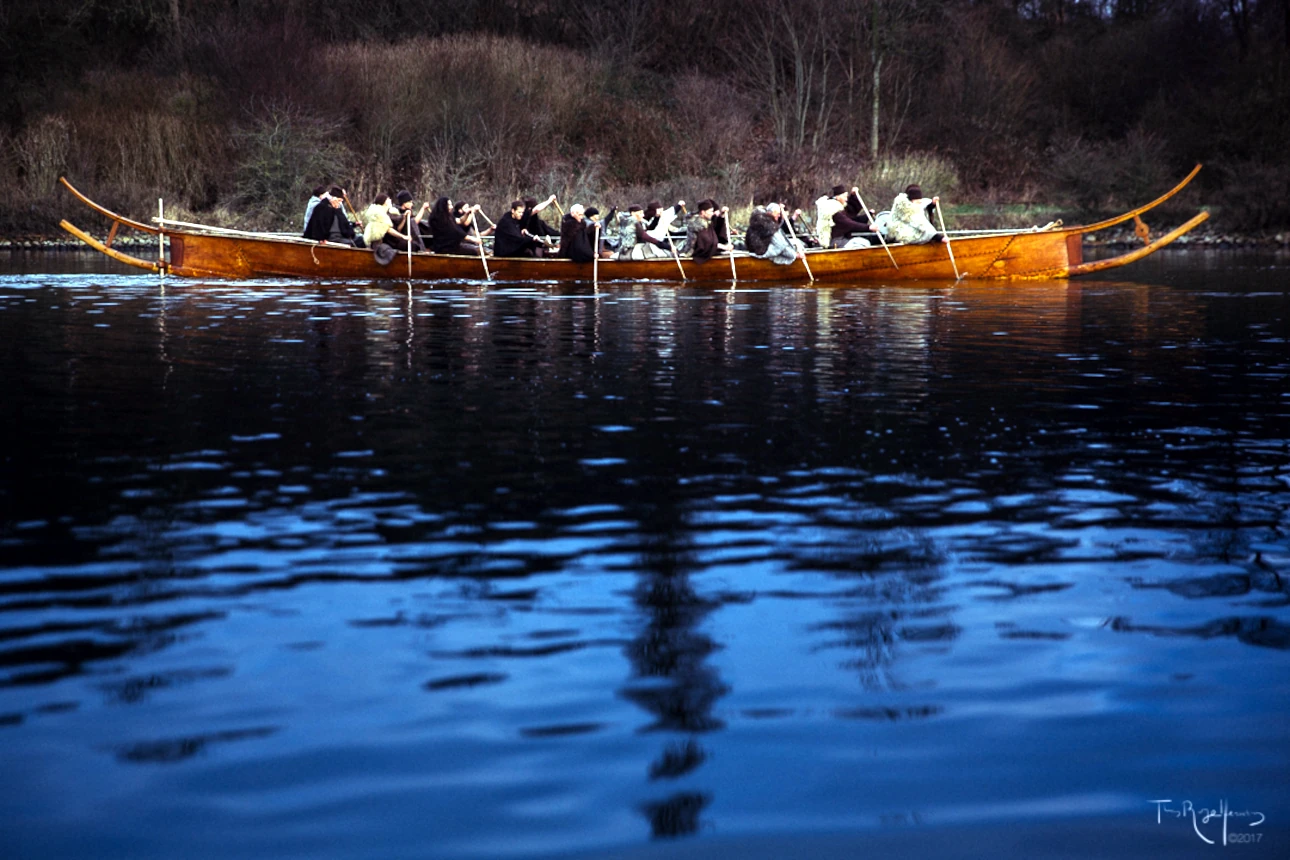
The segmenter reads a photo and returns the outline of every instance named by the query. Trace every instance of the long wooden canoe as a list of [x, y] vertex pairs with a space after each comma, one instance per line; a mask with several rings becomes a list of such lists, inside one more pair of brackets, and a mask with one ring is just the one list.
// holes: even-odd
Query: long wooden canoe
[[[636, 280], [659, 281], [731, 281], [731, 261], [726, 255], [701, 263], [686, 258], [637, 261], [601, 260], [598, 266], [556, 258], [507, 258], [416, 253], [401, 256], [388, 266], [379, 265], [371, 251], [280, 234], [261, 234], [154, 219], [154, 225], [128, 219], [90, 200], [63, 178], [60, 182], [83, 204], [112, 222], [107, 238], [101, 242], [63, 219], [59, 226], [91, 247], [123, 263], [154, 272], [197, 278], [405, 279], [440, 280], [547, 281]], [[1134, 219], [1179, 193], [1201, 169], [1199, 164], [1176, 187], [1154, 201], [1116, 217], [1089, 225], [951, 235], [951, 244], [892, 245], [853, 250], [821, 249], [807, 251], [806, 259], [786, 266], [736, 252], [733, 276], [741, 281], [856, 283], [866, 281], [985, 279], [1051, 279], [1072, 277], [1126, 265], [1161, 248], [1209, 218], [1203, 211], [1174, 229], [1122, 255], [1089, 262], [1083, 260], [1083, 236]], [[111, 247], [120, 226], [158, 236], [169, 246], [169, 258], [143, 259]]]

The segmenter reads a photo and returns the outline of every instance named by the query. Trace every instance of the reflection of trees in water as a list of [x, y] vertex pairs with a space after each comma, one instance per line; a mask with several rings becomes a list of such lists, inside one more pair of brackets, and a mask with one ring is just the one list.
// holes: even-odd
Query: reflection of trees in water
[[1189, 627], [1172, 627], [1161, 625], [1139, 625], [1124, 617], [1113, 618], [1106, 624], [1110, 629], [1120, 632], [1146, 633], [1159, 636], [1182, 636], [1206, 639], [1233, 637], [1245, 644], [1282, 650], [1290, 650], [1290, 627], [1274, 618], [1263, 616], [1232, 616]]
[[941, 605], [941, 574], [936, 570], [941, 554], [930, 539], [895, 531], [863, 541], [811, 550], [812, 566], [821, 567], [836, 577], [862, 578], [838, 598], [838, 604], [846, 608], [838, 619], [814, 625], [813, 631], [826, 633], [829, 637], [818, 649], [842, 648], [854, 654], [842, 666], [857, 672], [862, 685], [869, 690], [899, 690], [908, 687], [893, 671], [900, 643], [949, 643], [958, 637], [961, 629], [946, 619], [954, 607]]
[[[633, 668], [633, 678], [621, 693], [655, 718], [646, 729], [690, 734], [689, 738], [669, 743], [647, 771], [651, 780], [680, 778], [695, 771], [709, 756], [693, 735], [721, 728], [724, 724], [712, 714], [715, 702], [729, 691], [716, 670], [705, 661], [719, 645], [698, 629], [707, 615], [719, 604], [696, 593], [686, 569], [690, 564], [677, 547], [677, 525], [669, 521], [659, 530], [642, 529], [653, 537], [642, 553], [642, 577], [634, 591], [633, 600], [644, 616], [644, 626], [625, 649]], [[656, 838], [681, 836], [698, 832], [701, 811], [711, 802], [711, 794], [683, 791], [641, 807]]]
[[710, 795], [693, 792], [680, 792], [662, 801], [645, 804], [643, 810], [650, 821], [652, 835], [657, 838], [686, 836], [697, 833], [701, 822], [699, 818], [702, 811], [711, 801]]

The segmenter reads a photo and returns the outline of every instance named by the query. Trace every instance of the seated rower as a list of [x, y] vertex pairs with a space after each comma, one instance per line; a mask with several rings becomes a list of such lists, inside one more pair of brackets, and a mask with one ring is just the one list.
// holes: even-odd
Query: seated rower
[[324, 185], [319, 185], [313, 189], [311, 196], [308, 201], [305, 212], [303, 225], [307, 226], [313, 211], [317, 205], [327, 194], [328, 186]]
[[595, 258], [591, 237], [588, 232], [588, 225], [585, 221], [584, 207], [580, 204], [573, 204], [561, 222], [560, 244], [557, 256], [564, 257], [576, 262], [592, 262]]
[[[425, 245], [417, 222], [429, 210], [430, 204], [426, 201], [414, 218], [412, 211], [413, 205], [413, 198], [410, 192], [404, 189], [399, 191], [396, 195], [397, 207], [392, 217], [393, 225], [399, 236], [409, 236], [414, 251], [425, 251]], [[408, 250], [408, 239], [391, 237], [386, 241], [398, 250], [403, 251]]]
[[[606, 223], [609, 219], [600, 220], [598, 207], [587, 207], [585, 211], [588, 236], [592, 239], [595, 251], [602, 259], [613, 259], [617, 256], [614, 248], [617, 244], [616, 237], [606, 236]], [[610, 218], [614, 216], [615, 210], [611, 209]]]
[[755, 256], [769, 260], [780, 265], [789, 265], [797, 261], [803, 252], [803, 247], [800, 241], [791, 238], [786, 234], [782, 208], [778, 203], [771, 202], [764, 207], [758, 207], [753, 211], [745, 237], [745, 248]]
[[833, 215], [832, 236], [831, 247], [851, 249], [868, 247], [878, 241], [873, 224], [871, 213], [864, 210], [858, 195], [858, 188], [853, 188], [847, 198], [845, 207]]
[[466, 226], [472, 219], [478, 207], [468, 207], [465, 213], [460, 219], [453, 216], [452, 203], [448, 197], [439, 197], [430, 213], [430, 224], [433, 232], [431, 250], [437, 254], [460, 254], [479, 255], [480, 246], [470, 239]]
[[848, 197], [846, 189], [843, 185], [839, 184], [832, 187], [829, 194], [821, 197], [815, 201], [817, 210], [816, 232], [822, 247], [832, 247], [832, 233], [835, 214], [842, 211], [845, 207]]
[[939, 241], [948, 241], [945, 235], [937, 231], [928, 218], [928, 213], [939, 201], [939, 197], [923, 198], [920, 186], [912, 184], [894, 198], [886, 235], [888, 241], [909, 244], [922, 244]]
[[722, 244], [719, 237], [727, 234], [726, 222], [729, 211], [728, 207], [719, 208], [713, 199], [706, 199], [697, 204], [698, 212], [686, 222], [687, 234], [682, 253], [686, 253], [697, 262], [705, 262], [712, 258], [718, 251], [731, 251], [731, 244]]
[[680, 200], [673, 206], [664, 209], [659, 201], [655, 200], [647, 204], [644, 211], [644, 217], [647, 233], [659, 242], [649, 244], [643, 247], [644, 257], [669, 257], [673, 254], [667, 239], [674, 223], [685, 211], [685, 201]]
[[326, 242], [361, 247], [361, 239], [356, 236], [354, 226], [341, 210], [344, 192], [339, 187], [333, 186], [328, 191], [322, 202], [315, 206], [303, 234], [304, 237], [319, 242]]
[[667, 256], [672, 256], [671, 248], [666, 239], [657, 238], [650, 233], [646, 225], [645, 210], [639, 205], [630, 205], [626, 213], [619, 213], [617, 226], [619, 238], [618, 260], [643, 260], [656, 255], [649, 252], [651, 247], [659, 249]]
[[453, 208], [453, 214], [463, 226], [467, 228], [468, 235], [473, 238], [477, 229], [479, 237], [491, 235], [496, 227], [493, 226], [484, 227], [477, 222], [482, 214], [476, 216], [473, 224], [468, 216], [473, 212], [479, 212], [481, 207], [458, 201]]
[[544, 256], [549, 247], [546, 238], [560, 236], [561, 232], [547, 224], [540, 216], [541, 211], [556, 202], [556, 195], [552, 194], [545, 200], [540, 202], [534, 197], [524, 197], [525, 210], [521, 225], [533, 238], [537, 239], [539, 244], [535, 251], [535, 256]]
[[385, 240], [391, 233], [396, 238], [402, 239], [405, 247], [407, 238], [394, 231], [390, 214], [389, 199], [386, 194], [378, 194], [370, 206], [363, 211], [364, 228], [363, 237], [366, 244], [373, 252], [379, 265], [388, 265], [398, 254], [397, 250]]
[[496, 226], [493, 253], [494, 257], [539, 257], [542, 244], [523, 227], [524, 214], [527, 209], [523, 200], [516, 200], [512, 202], [510, 210], [499, 219]]

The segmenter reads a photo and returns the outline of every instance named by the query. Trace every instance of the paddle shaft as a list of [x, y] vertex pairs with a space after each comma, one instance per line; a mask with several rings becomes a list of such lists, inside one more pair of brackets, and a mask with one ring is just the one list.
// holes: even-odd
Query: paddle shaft
[[488, 268], [483, 240], [480, 234], [475, 216], [475, 212], [471, 212], [471, 225], [474, 230], [481, 260], [487, 280], [491, 281], [491, 275]]
[[733, 238], [733, 231], [730, 213], [727, 212], [724, 219], [727, 235], [727, 242], [731, 246], [729, 252], [731, 273], [732, 275], [732, 283], [737, 283], [737, 275], [734, 257]]
[[[159, 253], [158, 268], [159, 273], [163, 281], [165, 276], [165, 265], [164, 230], [158, 232]], [[164, 207], [163, 198], [158, 198], [159, 214], [158, 218], [159, 222], [164, 220]]]
[[671, 248], [673, 255], [675, 261], [681, 274], [683, 282], [684, 281], [688, 280], [686, 276], [673, 240], [669, 232], [667, 235], [669, 245]]
[[942, 211], [938, 199], [935, 204], [941, 233], [944, 235], [947, 252], [953, 269], [956, 276], [956, 282], [964, 277], [960, 274], [953, 256], [952, 245], [948, 234], [945, 229]]
[[[882, 245], [894, 267], [898, 269], [899, 266], [885, 240], [882, 231], [877, 228], [877, 224], [870, 223], [874, 227], [874, 231], [878, 236]], [[857, 189], [856, 194], [857, 198], [860, 202], [862, 208], [868, 217], [869, 210], [864, 202]]]
[[362, 220], [358, 215], [357, 211], [351, 202], [346, 193], [343, 193], [343, 199], [351, 215], [353, 215], [353, 219], [359, 227], [363, 226]]
[[[793, 228], [791, 215], [785, 218], [785, 222], [788, 227], [790, 236], [793, 241], [793, 250], [797, 253], [796, 237]], [[814, 278], [812, 273], [804, 250], [800, 252], [801, 259], [806, 269], [810, 281], [814, 283]]]

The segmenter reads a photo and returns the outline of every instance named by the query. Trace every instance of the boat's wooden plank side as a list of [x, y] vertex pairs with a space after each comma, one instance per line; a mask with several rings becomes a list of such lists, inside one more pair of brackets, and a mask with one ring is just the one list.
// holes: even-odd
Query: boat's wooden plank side
[[[310, 245], [211, 234], [171, 232], [173, 273], [198, 277], [290, 277], [314, 279], [404, 279], [408, 277], [407, 256], [400, 256], [387, 266], [378, 265], [372, 252], [338, 245]], [[883, 248], [819, 251], [808, 254], [814, 280], [825, 282], [894, 281], [914, 279], [955, 279], [954, 268], [944, 243], [913, 246], [890, 246], [896, 264]], [[1049, 269], [1067, 264], [1067, 241], [1065, 235], [1049, 234], [1007, 234], [954, 241], [955, 260], [965, 278], [1001, 278], [1023, 276], [1030, 269]], [[599, 275], [602, 280], [680, 281], [682, 269], [686, 280], [709, 282], [731, 280], [728, 257], [718, 257], [702, 262], [664, 258], [642, 261], [601, 260]], [[488, 258], [488, 270], [494, 281], [591, 281], [593, 265], [557, 258], [529, 259]], [[486, 276], [479, 257], [413, 253], [411, 271], [412, 279], [481, 280]], [[787, 282], [809, 281], [806, 266], [799, 262], [786, 266], [753, 257], [736, 255], [736, 274], [739, 280]]]

